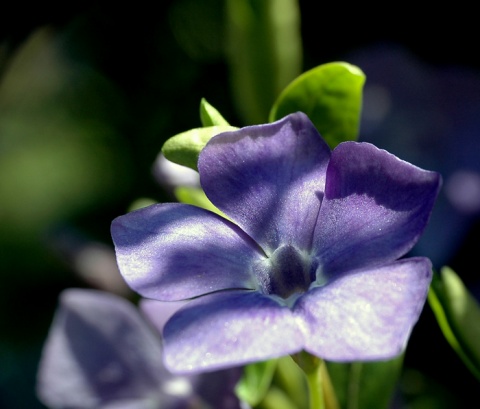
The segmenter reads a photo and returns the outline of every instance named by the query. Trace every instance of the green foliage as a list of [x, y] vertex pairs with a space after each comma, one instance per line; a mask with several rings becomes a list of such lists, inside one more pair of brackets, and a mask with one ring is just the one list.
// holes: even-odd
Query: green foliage
[[197, 163], [200, 152], [209, 140], [214, 136], [220, 133], [239, 129], [230, 125], [224, 118], [217, 109], [207, 102], [203, 97], [200, 104], [200, 117], [203, 127], [189, 130], [176, 135], [168, 139], [164, 144], [162, 148], [162, 152], [167, 159], [175, 163], [197, 170]]
[[341, 408], [346, 409], [360, 409], [364, 408], [375, 409], [389, 409], [392, 397], [400, 375], [403, 363], [403, 355], [394, 359], [385, 361], [342, 363], [337, 363], [327, 362], [327, 368]]
[[203, 128], [197, 128], [175, 135], [166, 141], [162, 148], [162, 152], [168, 160], [195, 170], [197, 170], [197, 163], [200, 152], [209, 140], [214, 136], [220, 133], [237, 129], [233, 126], [211, 126]]
[[[303, 372], [290, 356], [286, 356], [278, 359], [276, 371], [275, 371], [272, 383], [272, 388], [274, 397], [272, 399], [278, 399], [279, 395], [278, 391], [283, 391], [284, 395], [284, 400], [292, 402], [293, 407], [299, 409], [308, 407], [309, 400], [308, 395], [308, 386]], [[271, 391], [269, 391], [266, 396], [266, 400], [268, 400]]]
[[285, 88], [276, 101], [270, 113], [269, 121], [274, 121], [296, 111], [301, 111], [307, 114], [332, 149], [341, 142], [349, 140], [354, 140], [358, 138], [362, 99], [363, 86], [366, 78], [363, 72], [356, 66], [343, 62], [334, 62], [321, 65], [306, 72], [297, 78]]
[[202, 98], [200, 105], [200, 117], [203, 127], [220, 126], [229, 126], [229, 124], [223, 117], [217, 109], [207, 102], [205, 98]]
[[428, 297], [429, 304], [433, 311], [442, 332], [449, 343], [473, 374], [480, 380], [480, 345], [478, 341], [480, 340], [480, 307], [477, 301], [469, 292], [459, 277], [453, 270], [448, 267], [444, 267], [439, 274], [435, 272]]
[[297, 0], [227, 0], [226, 5], [226, 49], [229, 66], [232, 93], [239, 115], [246, 124], [257, 124], [267, 122], [268, 113], [275, 99], [286, 85], [301, 73], [302, 61], [302, 43], [300, 27], [300, 12]]
[[202, 189], [193, 187], [185, 186], [180, 186], [175, 189], [174, 193], [176, 197], [179, 202], [189, 204], [209, 210], [218, 214], [225, 218], [228, 218], [219, 209], [215, 207], [207, 197]]
[[254, 406], [258, 404], [265, 396], [270, 386], [277, 363], [275, 359], [267, 361], [254, 363], [246, 366], [242, 377], [236, 387], [236, 393], [238, 397], [248, 403], [249, 405]]

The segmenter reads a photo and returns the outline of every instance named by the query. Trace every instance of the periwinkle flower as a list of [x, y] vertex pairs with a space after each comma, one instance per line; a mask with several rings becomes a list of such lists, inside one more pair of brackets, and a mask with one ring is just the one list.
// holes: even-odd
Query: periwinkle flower
[[127, 283], [144, 297], [166, 301], [193, 299], [187, 305], [174, 314], [164, 327], [164, 358], [168, 369], [181, 373], [226, 367], [305, 351], [330, 361], [379, 360], [391, 358], [402, 352], [423, 308], [432, 274], [430, 261], [424, 257], [401, 258], [414, 246], [426, 225], [441, 183], [438, 173], [421, 169], [367, 143], [344, 142], [331, 151], [306, 115], [298, 112], [273, 123], [248, 127], [214, 136], [201, 152], [198, 162], [201, 184], [207, 196], [228, 218], [223, 218], [202, 208], [176, 203], [157, 204], [116, 218], [111, 225], [119, 268]]
[[[68, 289], [61, 294], [59, 306], [43, 350], [38, 372], [37, 393], [40, 400], [49, 408], [56, 409], [203, 409], [223, 408], [240, 409], [240, 403], [234, 394], [234, 387], [241, 373], [240, 368], [190, 376], [175, 376], [166, 370], [162, 362], [162, 349], [159, 336], [133, 304], [118, 296], [98, 290]], [[148, 310], [156, 315], [157, 320], [172, 312], [165, 309], [163, 303], [150, 302]]]

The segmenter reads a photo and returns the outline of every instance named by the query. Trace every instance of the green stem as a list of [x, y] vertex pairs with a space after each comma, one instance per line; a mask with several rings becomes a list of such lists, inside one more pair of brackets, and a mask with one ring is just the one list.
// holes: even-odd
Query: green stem
[[358, 405], [360, 390], [359, 390], [361, 374], [363, 369], [363, 362], [353, 362], [350, 368], [348, 390], [348, 397], [349, 395], [348, 404], [348, 409], [358, 409]]
[[293, 359], [305, 374], [310, 394], [309, 405], [309, 409], [340, 409], [333, 386], [330, 380], [325, 362], [321, 359], [306, 352], [304, 351], [291, 356]]
[[310, 393], [310, 409], [324, 409], [326, 408], [325, 404], [325, 400], [323, 391], [321, 371], [318, 369], [311, 372], [305, 372]]
[[324, 393], [325, 399], [326, 409], [340, 409], [340, 405], [337, 398], [334, 388], [329, 375], [327, 366], [325, 362], [323, 362], [320, 369], [321, 373]]

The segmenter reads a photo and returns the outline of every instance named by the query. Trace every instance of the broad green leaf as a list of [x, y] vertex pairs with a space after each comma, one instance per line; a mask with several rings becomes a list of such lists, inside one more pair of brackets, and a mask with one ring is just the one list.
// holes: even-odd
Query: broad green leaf
[[178, 201], [182, 203], [190, 204], [196, 206], [209, 210], [218, 214], [225, 218], [227, 218], [219, 209], [215, 207], [207, 197], [202, 189], [193, 187], [185, 186], [181, 186], [174, 189], [174, 194]]
[[211, 127], [200, 128], [196, 128], [176, 135], [168, 139], [164, 144], [162, 148], [162, 152], [167, 159], [178, 164], [197, 170], [197, 163], [200, 152], [211, 138], [216, 135], [223, 132], [239, 129], [231, 126], [209, 126]]
[[258, 362], [245, 366], [243, 375], [236, 387], [235, 391], [238, 397], [252, 406], [257, 405], [265, 396], [271, 384], [273, 375], [277, 364], [277, 359], [266, 361]]
[[480, 305], [476, 300], [469, 292], [462, 281], [454, 271], [448, 267], [444, 267], [439, 274], [434, 274], [428, 297], [429, 303], [436, 317], [438, 323], [445, 337], [449, 343], [461, 358], [473, 374], [480, 380]]
[[267, 122], [269, 111], [273, 103], [284, 87], [300, 74], [302, 70], [302, 43], [300, 25], [300, 12], [298, 0], [227, 0], [226, 5], [226, 46], [227, 60], [229, 64], [233, 98], [239, 115], [246, 124], [257, 124]]
[[200, 114], [201, 122], [203, 127], [218, 126], [229, 126], [229, 124], [223, 117], [218, 110], [206, 101], [203, 97], [200, 104]]
[[358, 136], [362, 103], [362, 92], [366, 77], [358, 67], [345, 62], [333, 62], [321, 65], [306, 72], [289, 84], [280, 95], [271, 110], [269, 120], [272, 122], [294, 112], [301, 111], [308, 115], [320, 133], [332, 149], [341, 142], [349, 140], [356, 140]]
[[336, 393], [339, 404], [344, 409], [387, 409], [390, 407], [394, 391], [400, 376], [403, 363], [403, 354], [398, 357], [391, 360], [383, 361], [366, 362], [338, 363], [327, 362], [328, 372]]

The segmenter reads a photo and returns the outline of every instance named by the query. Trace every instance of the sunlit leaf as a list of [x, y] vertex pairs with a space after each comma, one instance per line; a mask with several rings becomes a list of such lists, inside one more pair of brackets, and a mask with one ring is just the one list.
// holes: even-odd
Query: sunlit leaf
[[174, 191], [175, 196], [179, 202], [189, 204], [203, 208], [209, 210], [218, 214], [225, 218], [227, 218], [219, 209], [215, 207], [207, 197], [204, 192], [201, 188], [192, 187], [188, 186], [179, 186]]
[[272, 122], [296, 111], [301, 111], [307, 114], [332, 149], [341, 142], [349, 140], [354, 140], [358, 138], [362, 101], [362, 92], [366, 77], [359, 67], [343, 62], [333, 62], [321, 65], [306, 72], [297, 78], [287, 86], [276, 101], [271, 110], [269, 119]]
[[209, 140], [214, 136], [220, 133], [228, 131], [236, 130], [237, 128], [230, 126], [211, 126], [209, 127], [192, 129], [188, 131], [175, 135], [166, 141], [162, 148], [162, 152], [167, 159], [178, 164], [197, 170], [197, 163], [200, 152]]
[[473, 374], [480, 380], [480, 306], [476, 299], [472, 296], [456, 273], [448, 267], [444, 267], [439, 274], [434, 275], [428, 298], [429, 303], [434, 313], [438, 323], [445, 337], [449, 343]]
[[203, 97], [200, 104], [200, 117], [203, 127], [218, 126], [229, 126], [229, 124], [223, 117], [218, 110], [206, 101]]

